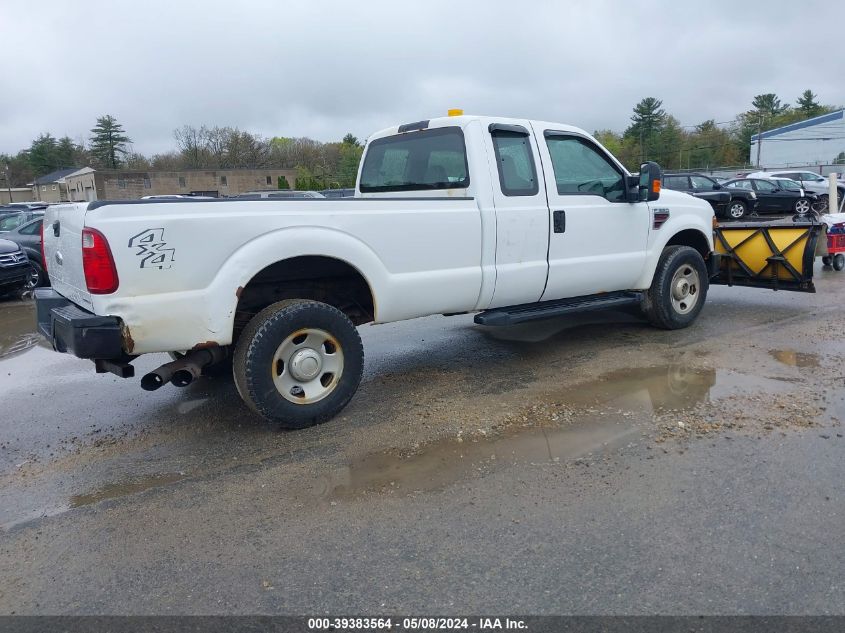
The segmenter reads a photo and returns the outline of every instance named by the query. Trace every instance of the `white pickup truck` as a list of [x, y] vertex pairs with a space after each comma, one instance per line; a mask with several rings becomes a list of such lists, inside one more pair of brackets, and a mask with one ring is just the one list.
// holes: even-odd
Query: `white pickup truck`
[[590, 135], [577, 128], [555, 123], [507, 118], [459, 115], [415, 122], [383, 130], [368, 138], [353, 199], [175, 199], [86, 202], [49, 207], [44, 220], [44, 257], [53, 287], [37, 291], [38, 326], [56, 350], [94, 360], [98, 371], [133, 376], [132, 360], [143, 353], [168, 352], [175, 359], [141, 379], [145, 390], [166, 384], [185, 385], [212, 367], [231, 366], [240, 396], [253, 411], [290, 429], [327, 421], [351, 400], [362, 376], [363, 348], [356, 326], [432, 315], [474, 312], [476, 324], [500, 326], [587, 309], [638, 303], [654, 326], [670, 329], [686, 327], [697, 318], [707, 295], [713, 247], [713, 211], [709, 204], [686, 194], [660, 189], [660, 167], [647, 162], [634, 177]]

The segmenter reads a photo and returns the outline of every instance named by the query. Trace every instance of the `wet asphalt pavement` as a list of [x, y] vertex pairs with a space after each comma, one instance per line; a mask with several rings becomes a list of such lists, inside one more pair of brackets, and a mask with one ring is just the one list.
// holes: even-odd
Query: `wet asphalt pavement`
[[[437, 317], [361, 329], [366, 355], [365, 377], [358, 395], [340, 417], [315, 429], [284, 433], [254, 418], [241, 403], [229, 378], [204, 379], [186, 388], [143, 392], [138, 381], [95, 374], [91, 363], [51, 352], [34, 334], [31, 302], [0, 301], [0, 613], [172, 613], [405, 614], [500, 613], [845, 614], [845, 456], [841, 321], [845, 273], [817, 270], [817, 295], [715, 287], [697, 324], [678, 333], [653, 330], [633, 313], [592, 314], [503, 329], [475, 327], [471, 316]], [[161, 355], [136, 361], [138, 377], [168, 359]]]

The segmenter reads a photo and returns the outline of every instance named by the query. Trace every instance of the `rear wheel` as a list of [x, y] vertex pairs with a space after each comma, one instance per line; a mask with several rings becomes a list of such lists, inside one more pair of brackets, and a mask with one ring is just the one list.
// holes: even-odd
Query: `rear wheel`
[[233, 371], [238, 391], [245, 402], [253, 411], [285, 428], [300, 429], [327, 421], [345, 407], [359, 387], [363, 366], [363, 348], [358, 331], [346, 315], [328, 304], [310, 300], [287, 300], [273, 304], [255, 316], [240, 335], [233, 358]]
[[845, 255], [841, 254], [836, 254], [833, 259], [832, 263], [834, 270], [839, 271], [845, 269]]
[[832, 257], [830, 256], [823, 256], [822, 259], [823, 266], [830, 267], [832, 263]]
[[643, 305], [644, 313], [652, 324], [663, 329], [679, 329], [689, 326], [697, 317], [703, 307], [709, 285], [706, 266], [700, 253], [691, 247], [683, 246], [670, 246], [664, 249], [657, 266], [651, 287], [645, 294]]
[[730, 202], [728, 206], [728, 217], [734, 220], [738, 220], [745, 216], [747, 209], [746, 204], [741, 200], [736, 199]]

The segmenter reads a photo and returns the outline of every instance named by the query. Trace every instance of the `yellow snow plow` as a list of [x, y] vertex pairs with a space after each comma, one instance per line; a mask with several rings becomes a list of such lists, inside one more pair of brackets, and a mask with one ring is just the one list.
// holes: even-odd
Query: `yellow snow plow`
[[816, 292], [812, 281], [813, 267], [819, 236], [823, 234], [823, 225], [816, 223], [761, 223], [747, 222], [718, 225], [714, 227], [714, 252], [711, 262], [711, 284], [761, 287], [777, 290]]

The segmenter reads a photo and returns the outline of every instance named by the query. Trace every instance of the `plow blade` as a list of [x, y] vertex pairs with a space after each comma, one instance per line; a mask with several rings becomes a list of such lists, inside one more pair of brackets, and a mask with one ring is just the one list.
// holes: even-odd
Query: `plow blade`
[[823, 229], [822, 224], [797, 224], [732, 223], [718, 226], [714, 229], [714, 253], [711, 263], [711, 284], [746, 286], [805, 292], [815, 292], [812, 276], [817, 243]]

